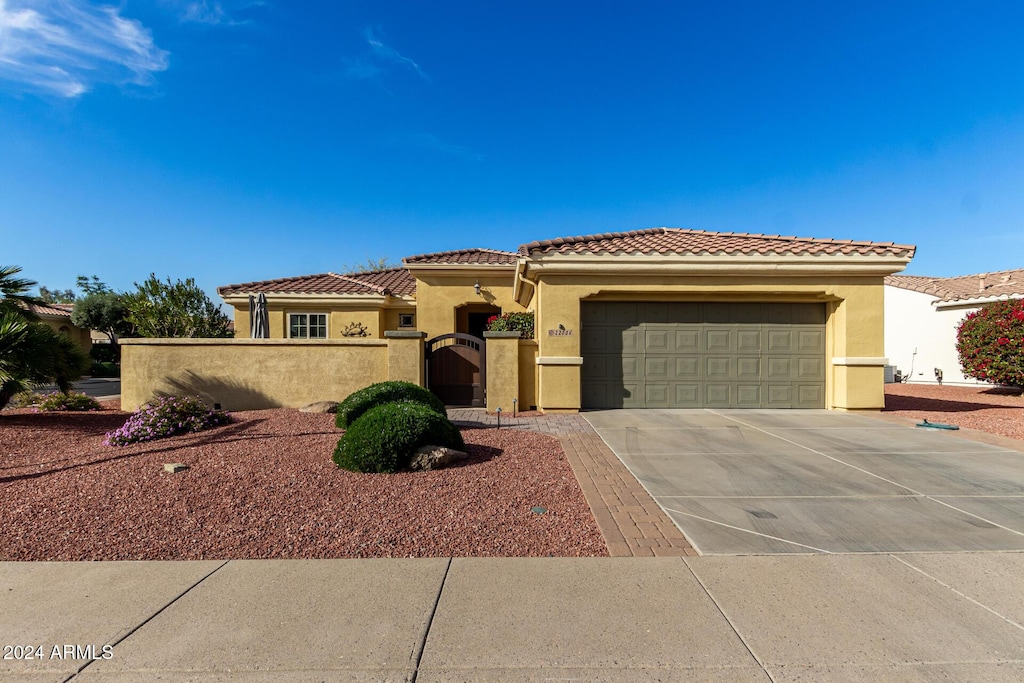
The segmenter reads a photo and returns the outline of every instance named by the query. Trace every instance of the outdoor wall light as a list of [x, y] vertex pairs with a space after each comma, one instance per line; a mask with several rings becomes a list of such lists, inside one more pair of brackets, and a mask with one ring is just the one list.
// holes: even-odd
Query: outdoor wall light
[[481, 293], [481, 286], [478, 280], [474, 283], [474, 290], [476, 295], [479, 296]]

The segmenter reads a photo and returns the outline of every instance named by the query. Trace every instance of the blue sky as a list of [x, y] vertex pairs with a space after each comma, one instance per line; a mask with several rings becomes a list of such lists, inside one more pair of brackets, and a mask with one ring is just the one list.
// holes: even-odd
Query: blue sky
[[343, 269], [346, 264], [465, 247], [511, 248], [534, 239], [662, 226], [918, 244], [909, 274], [947, 276], [1021, 267], [1024, 242], [1024, 3], [1014, 2], [769, 2], [333, 2], [127, 0], [115, 5], [64, 0], [0, 0], [0, 264], [22, 265], [25, 275], [51, 288], [72, 287], [77, 274], [95, 274], [119, 290], [149, 275], [193, 278], [216, 299], [217, 285]]

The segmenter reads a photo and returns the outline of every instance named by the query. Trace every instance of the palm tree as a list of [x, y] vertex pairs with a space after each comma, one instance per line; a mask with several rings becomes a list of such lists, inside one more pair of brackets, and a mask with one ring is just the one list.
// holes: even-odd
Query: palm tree
[[27, 293], [38, 284], [26, 278], [16, 277], [21, 271], [20, 266], [0, 266], [0, 311], [6, 310], [15, 312], [28, 319], [33, 320], [37, 319], [29, 306], [43, 304], [42, 300]]
[[26, 293], [36, 284], [30, 280], [14, 277], [22, 270], [17, 266], [0, 267], [0, 359], [0, 409], [6, 406], [12, 397], [39, 384], [53, 382], [65, 393], [69, 390], [72, 382], [82, 376], [89, 363], [89, 358], [73, 341], [38, 322], [27, 306], [39, 301]]

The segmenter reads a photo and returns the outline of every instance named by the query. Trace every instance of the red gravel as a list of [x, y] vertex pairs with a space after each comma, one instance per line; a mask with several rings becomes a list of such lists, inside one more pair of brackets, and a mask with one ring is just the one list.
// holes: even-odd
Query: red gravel
[[[314, 415], [283, 409], [234, 413], [235, 423], [205, 432], [120, 448], [102, 446], [103, 433], [121, 426], [128, 415], [108, 405], [104, 411], [88, 413], [34, 413], [30, 410], [5, 411], [0, 418], [0, 560], [151, 560], [291, 558], [487, 556], [606, 556], [608, 550], [557, 439], [521, 430], [471, 429], [462, 431], [471, 457], [460, 466], [432, 472], [376, 475], [340, 471], [329, 458], [342, 431], [335, 429], [332, 415]], [[190, 469], [176, 474], [164, 472], [163, 463], [185, 463]], [[533, 506], [544, 506], [546, 513], [533, 513]]]
[[988, 386], [950, 386], [911, 384], [888, 384], [885, 389], [886, 403], [885, 412], [916, 419], [926, 419], [932, 422], [940, 422], [1011, 438], [1024, 440], [1024, 397], [1000, 388]]

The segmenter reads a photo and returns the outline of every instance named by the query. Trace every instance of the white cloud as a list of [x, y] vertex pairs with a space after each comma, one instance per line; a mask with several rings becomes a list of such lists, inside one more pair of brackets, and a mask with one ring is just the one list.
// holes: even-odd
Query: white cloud
[[372, 51], [372, 54], [380, 61], [390, 62], [410, 69], [426, 81], [430, 80], [429, 76], [425, 73], [415, 61], [402, 55], [395, 49], [385, 44], [376, 34], [372, 28], [367, 28], [364, 32], [364, 36]]
[[236, 18], [241, 14], [248, 14], [251, 10], [265, 6], [264, 0], [251, 0], [247, 1], [229, 0], [225, 3], [220, 0], [161, 0], [161, 4], [171, 8], [176, 14], [180, 22], [200, 24], [211, 26], [237, 26], [250, 24], [252, 20]]
[[213, 25], [228, 23], [231, 21], [220, 2], [208, 2], [204, 0], [197, 2], [186, 2], [181, 7], [181, 19], [185, 22], [192, 22]]
[[0, 0], [0, 80], [22, 91], [44, 92], [70, 98], [80, 96], [99, 83], [150, 85], [154, 73], [167, 69], [169, 53], [155, 46], [150, 32], [140, 22], [120, 16], [120, 9], [112, 6], [98, 6], [77, 0]]

